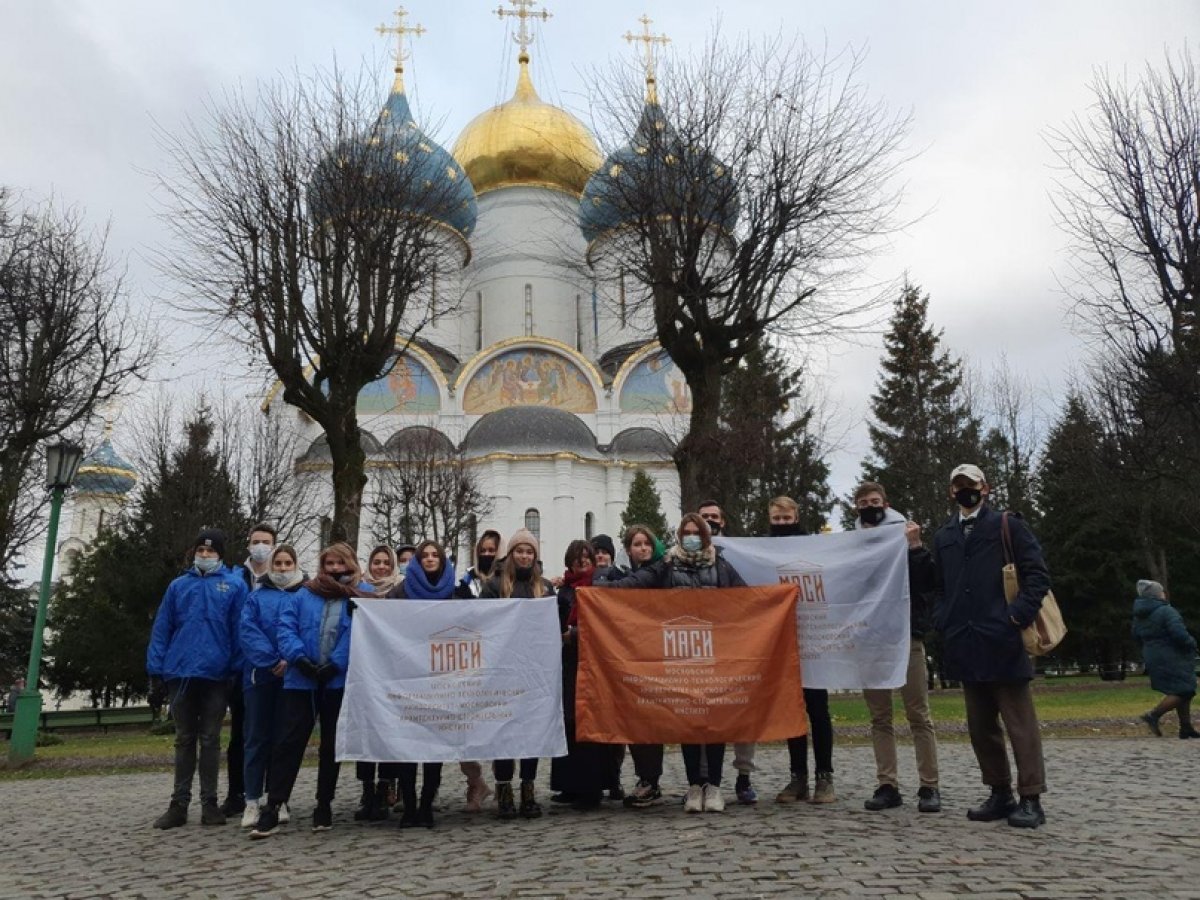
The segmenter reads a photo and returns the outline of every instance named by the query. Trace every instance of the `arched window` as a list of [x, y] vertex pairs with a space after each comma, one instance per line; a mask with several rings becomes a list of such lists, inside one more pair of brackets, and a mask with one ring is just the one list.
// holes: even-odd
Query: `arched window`
[[594, 534], [594, 515], [590, 512], [586, 512], [584, 519], [584, 531], [585, 539], [590, 541]]
[[541, 536], [540, 531], [540, 512], [535, 508], [530, 508], [525, 511], [524, 524], [525, 529], [531, 532], [540, 541]]

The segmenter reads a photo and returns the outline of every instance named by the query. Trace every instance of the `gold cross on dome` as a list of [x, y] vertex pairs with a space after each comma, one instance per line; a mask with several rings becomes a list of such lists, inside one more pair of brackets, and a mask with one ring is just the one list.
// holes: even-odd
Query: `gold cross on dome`
[[635, 34], [628, 31], [622, 36], [626, 41], [632, 44], [636, 42], [642, 43], [644, 48], [647, 91], [647, 101], [657, 103], [655, 68], [655, 45], [665, 46], [672, 40], [664, 34], [660, 35], [652, 34], [650, 28], [652, 21], [647, 15], [643, 14], [638, 21], [642, 23], [643, 29], [641, 34]]
[[405, 21], [408, 15], [407, 10], [401, 6], [395, 10], [396, 25], [392, 26], [381, 24], [375, 29], [379, 34], [385, 36], [389, 34], [396, 34], [397, 44], [395, 55], [395, 71], [397, 75], [403, 73], [403, 62], [407, 56], [404, 42], [407, 35], [420, 36], [427, 31], [422, 25], [406, 26]]
[[528, 47], [534, 41], [534, 37], [529, 28], [529, 20], [539, 18], [544, 22], [553, 16], [545, 9], [537, 12], [532, 11], [532, 7], [537, 5], [537, 0], [508, 0], [514, 9], [509, 11], [502, 6], [495, 10], [495, 14], [502, 19], [506, 17], [513, 17], [518, 19], [517, 33], [513, 37], [514, 41], [519, 45], [521, 56], [526, 56]]

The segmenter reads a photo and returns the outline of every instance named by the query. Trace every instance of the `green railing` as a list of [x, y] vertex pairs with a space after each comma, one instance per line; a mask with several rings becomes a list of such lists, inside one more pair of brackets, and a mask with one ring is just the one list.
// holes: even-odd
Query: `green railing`
[[[154, 721], [149, 705], [92, 709], [43, 711], [40, 716], [39, 729], [46, 731], [69, 729], [98, 728], [107, 731], [110, 726], [131, 725], [149, 725]], [[0, 731], [7, 737], [11, 736], [14, 713], [2, 713], [0, 717]]]

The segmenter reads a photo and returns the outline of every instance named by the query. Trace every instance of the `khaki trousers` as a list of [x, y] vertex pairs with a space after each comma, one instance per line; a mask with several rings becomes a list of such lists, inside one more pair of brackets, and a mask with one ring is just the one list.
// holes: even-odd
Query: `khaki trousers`
[[1041, 795], [1045, 790], [1045, 771], [1040, 734], [1029, 681], [1012, 682], [963, 682], [968, 730], [972, 745], [979, 764], [983, 783], [991, 787], [1009, 787], [1013, 784], [1005, 743], [1005, 731], [1012, 746], [1018, 773], [1017, 789], [1021, 796]]
[[[900, 690], [906, 715], [912, 734], [919, 778], [921, 787], [938, 787], [938, 765], [937, 742], [928, 702], [927, 673], [924, 643], [913, 638], [911, 644], [905, 684]], [[876, 762], [878, 784], [898, 787], [897, 748], [893, 723], [893, 689], [870, 689], [862, 692], [870, 714], [872, 743]]]

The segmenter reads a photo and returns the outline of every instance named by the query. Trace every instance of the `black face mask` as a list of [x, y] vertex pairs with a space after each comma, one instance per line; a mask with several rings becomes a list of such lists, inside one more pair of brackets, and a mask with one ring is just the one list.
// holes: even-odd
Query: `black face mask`
[[868, 506], [857, 510], [858, 516], [862, 524], [866, 526], [876, 526], [882, 523], [886, 516], [886, 508], [878, 506]]
[[954, 498], [956, 502], [961, 508], [968, 509], [972, 509], [979, 505], [982, 499], [982, 493], [979, 488], [965, 487], [957, 490], [954, 494]]
[[534, 566], [515, 566], [515, 575], [517, 580], [526, 581], [532, 578], [534, 570]]
[[769, 523], [769, 536], [801, 536], [807, 534], [800, 523]]
[[496, 557], [493, 555], [478, 555], [476, 563], [476, 569], [481, 574], [487, 574], [492, 570]]
[[717, 536], [721, 534], [722, 530], [722, 526], [716, 522], [705, 520], [713, 536]]

